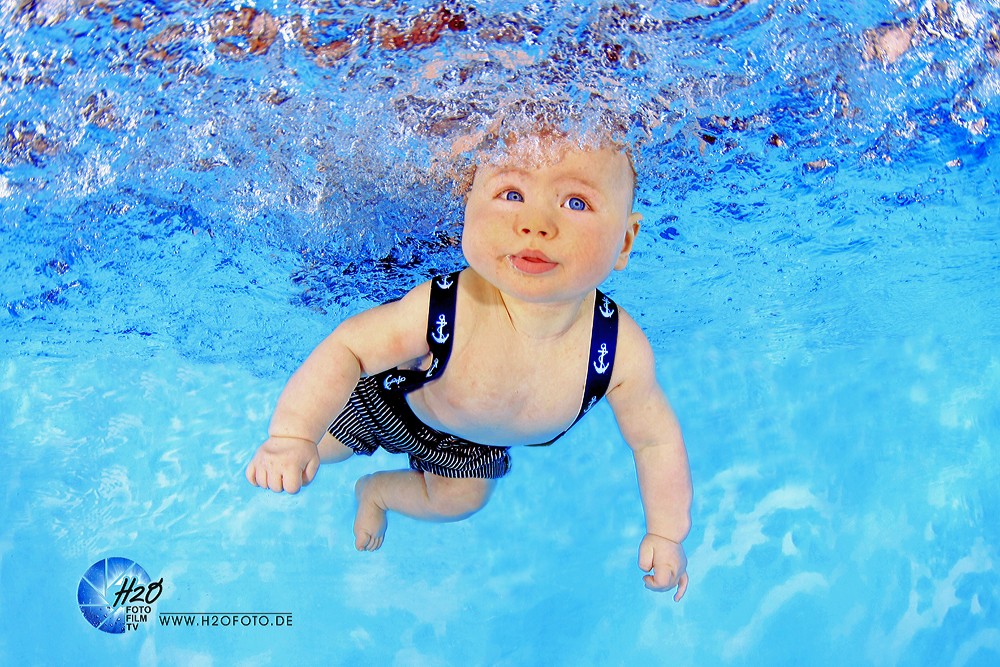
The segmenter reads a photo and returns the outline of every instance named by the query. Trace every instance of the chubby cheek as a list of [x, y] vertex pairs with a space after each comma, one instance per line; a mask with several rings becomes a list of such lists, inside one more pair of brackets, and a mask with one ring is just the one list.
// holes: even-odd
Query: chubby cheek
[[462, 252], [469, 265], [478, 271], [485, 270], [492, 257], [496, 253], [492, 251], [496, 244], [491, 240], [487, 229], [482, 225], [474, 221], [467, 220], [463, 228], [462, 241]]
[[587, 265], [590, 273], [601, 282], [612, 272], [616, 263], [624, 240], [619, 238], [614, 234], [609, 234], [605, 231], [596, 232], [589, 240], [588, 248], [580, 253], [588, 257]]

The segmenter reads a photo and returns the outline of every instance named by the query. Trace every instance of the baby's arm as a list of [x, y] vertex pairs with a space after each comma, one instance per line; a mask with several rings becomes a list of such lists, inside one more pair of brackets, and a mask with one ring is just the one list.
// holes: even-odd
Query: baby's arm
[[656, 379], [653, 353], [648, 341], [636, 323], [621, 310], [614, 376], [615, 386], [607, 395], [624, 438], [633, 451], [641, 497], [645, 513], [647, 533], [639, 547], [639, 565], [645, 571], [652, 572], [644, 577], [647, 589], [665, 591], [677, 587], [674, 599], [679, 601], [687, 589], [686, 558], [681, 542], [687, 537], [691, 523], [692, 486], [686, 450], [676, 417]]
[[425, 337], [429, 297], [429, 283], [423, 283], [398, 301], [372, 308], [342, 322], [311, 354], [289, 380], [280, 396], [269, 426], [269, 438], [258, 449], [246, 470], [246, 479], [256, 486], [294, 493], [313, 479], [320, 462], [317, 444], [346, 403], [362, 374], [371, 375], [424, 355], [429, 351]]

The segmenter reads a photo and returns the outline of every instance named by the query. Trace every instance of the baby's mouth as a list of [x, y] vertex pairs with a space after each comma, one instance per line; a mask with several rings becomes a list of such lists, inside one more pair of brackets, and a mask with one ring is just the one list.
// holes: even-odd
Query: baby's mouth
[[558, 264], [553, 262], [543, 253], [536, 251], [523, 251], [515, 255], [508, 255], [508, 259], [515, 268], [522, 272], [535, 275], [545, 273], [555, 268]]

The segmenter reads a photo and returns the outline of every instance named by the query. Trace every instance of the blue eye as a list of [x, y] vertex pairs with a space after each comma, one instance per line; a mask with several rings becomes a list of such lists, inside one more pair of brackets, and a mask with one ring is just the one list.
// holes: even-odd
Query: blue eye
[[587, 209], [587, 205], [581, 198], [577, 197], [572, 197], [568, 199], [564, 205], [572, 210], [577, 211], [582, 211]]
[[524, 201], [523, 196], [518, 192], [514, 190], [508, 190], [504, 195], [504, 197], [507, 201], [522, 202]]

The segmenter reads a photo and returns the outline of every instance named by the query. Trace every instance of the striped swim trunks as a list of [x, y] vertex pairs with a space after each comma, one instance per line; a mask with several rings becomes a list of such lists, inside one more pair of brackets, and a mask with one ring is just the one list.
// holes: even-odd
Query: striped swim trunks
[[360, 380], [343, 411], [329, 428], [329, 433], [357, 453], [371, 456], [379, 446], [390, 453], [408, 453], [411, 469], [451, 478], [479, 478], [496, 479], [505, 475], [510, 467], [508, 448], [482, 445], [432, 429], [419, 420], [406, 403], [404, 392], [384, 392], [373, 375]]

